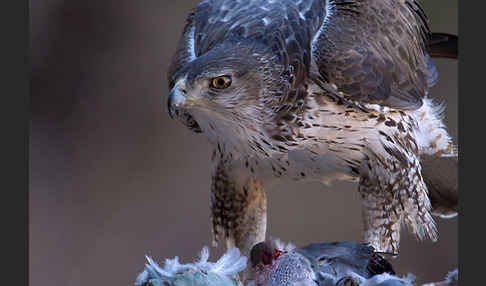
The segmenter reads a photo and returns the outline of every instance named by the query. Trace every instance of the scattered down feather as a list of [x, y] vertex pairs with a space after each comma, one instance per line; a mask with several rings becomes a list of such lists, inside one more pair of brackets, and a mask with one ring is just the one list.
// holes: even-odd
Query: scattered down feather
[[234, 279], [239, 272], [246, 268], [247, 258], [240, 255], [239, 249], [234, 248], [225, 253], [217, 262], [209, 262], [209, 251], [208, 247], [204, 247], [201, 252], [199, 261], [193, 263], [181, 264], [177, 256], [173, 259], [166, 259], [164, 267], [161, 267], [153, 260], [146, 255], [147, 263], [145, 269], [136, 279], [135, 286], [164, 286], [168, 285], [181, 286], [236, 286]]

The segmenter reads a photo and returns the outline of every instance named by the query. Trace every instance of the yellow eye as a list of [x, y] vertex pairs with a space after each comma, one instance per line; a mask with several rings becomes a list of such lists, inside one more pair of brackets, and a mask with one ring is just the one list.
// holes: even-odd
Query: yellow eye
[[230, 76], [220, 76], [212, 79], [210, 83], [211, 87], [219, 89], [223, 89], [228, 87], [230, 86], [232, 81]]

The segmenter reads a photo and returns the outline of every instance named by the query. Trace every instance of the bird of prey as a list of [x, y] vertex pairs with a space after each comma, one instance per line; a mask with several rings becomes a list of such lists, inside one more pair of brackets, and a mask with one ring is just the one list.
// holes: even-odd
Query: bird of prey
[[[457, 167], [456, 149], [442, 120], [441, 113], [444, 108], [429, 97], [430, 88], [436, 83], [438, 73], [427, 51], [430, 32], [424, 11], [415, 0], [204, 0], [190, 13], [168, 71], [169, 95], [168, 112], [193, 131], [204, 134], [214, 146], [211, 197], [212, 226], [214, 242], [225, 241], [227, 248], [238, 247], [246, 255], [254, 244], [265, 240], [266, 224], [266, 199], [264, 183], [284, 177], [300, 180], [315, 180], [327, 183], [337, 179], [357, 181], [362, 203], [364, 239], [379, 252], [398, 253], [401, 224], [405, 224], [420, 240], [427, 237], [435, 241], [439, 237], [432, 214], [452, 216], [457, 212], [456, 187], [447, 187], [452, 195], [445, 198], [440, 195], [442, 183], [434, 181], [450, 174], [453, 178]], [[432, 184], [438, 195], [431, 201], [427, 184]], [[444, 162], [453, 166], [445, 170], [448, 174], [436, 174]], [[431, 158], [427, 168], [422, 164], [425, 157]]]
[[253, 273], [253, 281], [248, 285], [263, 286], [349, 286], [355, 285], [380, 286], [412, 286], [410, 280], [397, 277], [391, 264], [379, 254], [370, 246], [360, 243], [348, 242], [314, 243], [302, 248], [297, 248], [285, 251], [276, 248], [271, 241], [256, 244], [250, 251], [250, 260]]

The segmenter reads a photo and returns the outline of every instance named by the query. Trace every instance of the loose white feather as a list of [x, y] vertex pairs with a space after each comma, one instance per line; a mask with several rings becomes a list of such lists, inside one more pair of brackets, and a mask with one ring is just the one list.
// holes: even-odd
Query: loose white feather
[[166, 259], [163, 267], [160, 267], [153, 259], [148, 256], [146, 256], [147, 263], [143, 272], [138, 275], [135, 284], [136, 286], [140, 286], [153, 279], [167, 280], [175, 277], [178, 275], [184, 275], [189, 270], [198, 271], [211, 272], [217, 275], [229, 278], [234, 275], [245, 269], [247, 264], [247, 258], [241, 255], [238, 248], [234, 248], [225, 253], [218, 261], [214, 263], [208, 261], [209, 257], [209, 248], [206, 246], [201, 249], [199, 261], [193, 263], [181, 264], [177, 256], [172, 259]]

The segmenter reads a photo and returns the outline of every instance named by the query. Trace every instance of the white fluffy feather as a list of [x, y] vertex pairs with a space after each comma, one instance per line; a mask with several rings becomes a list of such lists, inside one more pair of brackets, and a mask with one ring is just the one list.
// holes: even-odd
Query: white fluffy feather
[[446, 130], [446, 126], [443, 122], [443, 115], [445, 107], [444, 103], [438, 104], [433, 102], [431, 98], [423, 98], [423, 104], [421, 108], [413, 112], [415, 119], [418, 123], [418, 131], [416, 134], [416, 139], [421, 153], [432, 155], [438, 152], [445, 151], [450, 148], [452, 140]]
[[387, 273], [383, 273], [383, 274], [376, 275], [371, 278], [364, 281], [365, 282], [359, 285], [362, 286], [376, 286], [381, 284], [382, 283], [387, 282], [386, 285], [394, 285], [413, 286], [413, 281], [415, 280], [415, 276], [413, 274], [409, 274], [406, 278], [401, 278], [397, 276], [391, 275]]
[[238, 248], [234, 248], [228, 251], [215, 263], [208, 261], [209, 257], [209, 249], [206, 245], [201, 251], [199, 260], [193, 263], [181, 264], [177, 256], [172, 259], [166, 259], [165, 262], [164, 267], [160, 267], [153, 259], [146, 255], [147, 262], [145, 270], [139, 274], [136, 280], [135, 285], [139, 286], [152, 279], [159, 279], [164, 280], [172, 278], [189, 270], [211, 272], [218, 275], [229, 277], [237, 274], [241, 271], [246, 268], [247, 263], [247, 259], [244, 255], [242, 257]]

